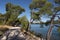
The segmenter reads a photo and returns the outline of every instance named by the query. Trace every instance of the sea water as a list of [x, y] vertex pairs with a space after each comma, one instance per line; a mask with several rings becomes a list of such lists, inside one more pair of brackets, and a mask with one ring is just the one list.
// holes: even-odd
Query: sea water
[[[31, 24], [30, 30], [35, 32], [35, 34], [39, 34], [37, 35], [41, 34], [43, 38], [46, 38], [46, 35], [48, 31], [49, 27], [49, 25], [47, 26], [43, 25], [42, 27], [40, 24]], [[51, 38], [51, 40], [60, 40], [60, 33], [58, 31], [58, 27], [54, 27], [52, 31]]]

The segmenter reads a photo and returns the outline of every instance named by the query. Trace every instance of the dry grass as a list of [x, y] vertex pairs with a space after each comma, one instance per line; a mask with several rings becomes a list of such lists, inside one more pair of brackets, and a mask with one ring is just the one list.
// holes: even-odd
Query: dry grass
[[11, 27], [13, 26], [1, 25], [0, 26], [0, 30], [3, 31], [7, 30]]

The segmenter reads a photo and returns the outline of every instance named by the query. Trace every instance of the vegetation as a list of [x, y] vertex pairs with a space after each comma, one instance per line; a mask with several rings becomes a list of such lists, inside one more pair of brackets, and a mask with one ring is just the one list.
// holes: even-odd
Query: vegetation
[[6, 13], [2, 15], [1, 13], [1, 18], [3, 15], [4, 20], [3, 24], [11, 25], [11, 23], [15, 21], [21, 13], [25, 11], [21, 6], [10, 4], [12, 3], [7, 3], [6, 6]]
[[22, 28], [23, 30], [24, 28], [27, 32], [29, 27], [29, 22], [27, 18], [25, 17], [27, 16], [24, 16], [20, 18], [19, 21], [21, 22]]
[[[36, 20], [41, 20], [41, 15], [47, 14], [49, 16], [53, 16], [49, 18], [51, 18], [49, 24], [50, 22], [50, 27], [47, 34], [47, 40], [51, 40], [50, 39], [52, 28], [54, 27], [53, 23], [54, 25], [54, 20], [56, 16], [57, 18], [57, 14], [60, 10], [60, 5], [59, 7], [60, 3], [60, 0], [54, 0], [56, 5], [56, 3], [59, 4], [57, 7], [53, 5], [55, 4], [51, 4], [53, 3], [46, 1], [48, 0], [33, 0], [29, 7], [31, 10], [31, 16], [32, 14], [31, 19], [35, 20], [38, 19]], [[38, 12], [35, 11], [36, 9], [37, 11]], [[37, 16], [38, 13], [38, 18]], [[36, 15], [36, 13], [37, 13], [37, 14]], [[39, 17], [40, 17], [40, 18], [39, 19]], [[47, 23], [48, 25], [48, 22]]]

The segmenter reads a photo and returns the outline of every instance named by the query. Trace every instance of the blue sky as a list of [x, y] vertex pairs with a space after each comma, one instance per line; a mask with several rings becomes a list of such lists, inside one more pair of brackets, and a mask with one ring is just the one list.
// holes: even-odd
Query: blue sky
[[[30, 13], [29, 4], [33, 1], [31, 0], [0, 0], [0, 13], [6, 13], [5, 9], [6, 11], [5, 6], [7, 3], [11, 3], [15, 5], [19, 5], [25, 9], [25, 13], [24, 11], [19, 17], [26, 15], [26, 16], [28, 19], [29, 21], [30, 19]], [[42, 17], [42, 21], [45, 21], [50, 18], [46, 18]], [[49, 0], [47, 1], [54, 2], [52, 1], [54, 0]], [[54, 4], [55, 3], [53, 3], [53, 4]]]

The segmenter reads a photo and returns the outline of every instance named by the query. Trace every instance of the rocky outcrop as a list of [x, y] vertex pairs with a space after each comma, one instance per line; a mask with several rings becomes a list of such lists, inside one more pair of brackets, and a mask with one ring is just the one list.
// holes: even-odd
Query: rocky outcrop
[[4, 36], [1, 36], [0, 40], [41, 40], [41, 38], [37, 37], [36, 36], [31, 34], [28, 32], [26, 33], [21, 31], [20, 28], [11, 28], [2, 35]]

